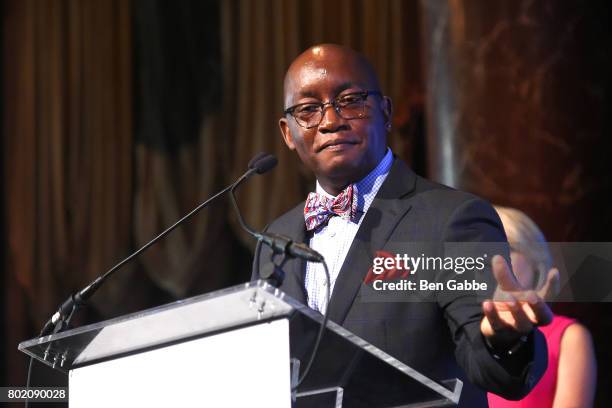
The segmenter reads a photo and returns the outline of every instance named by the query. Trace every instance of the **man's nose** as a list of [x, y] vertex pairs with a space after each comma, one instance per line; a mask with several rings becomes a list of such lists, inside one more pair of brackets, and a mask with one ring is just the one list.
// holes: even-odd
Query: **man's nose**
[[333, 104], [329, 103], [323, 106], [322, 111], [322, 117], [321, 121], [319, 125], [319, 131], [322, 133], [331, 133], [348, 128], [346, 121], [338, 112], [336, 108]]

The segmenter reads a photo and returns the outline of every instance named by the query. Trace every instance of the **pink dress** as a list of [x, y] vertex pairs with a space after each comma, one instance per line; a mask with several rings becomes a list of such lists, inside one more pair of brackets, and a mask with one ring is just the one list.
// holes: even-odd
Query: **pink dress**
[[544, 374], [538, 383], [526, 397], [518, 401], [509, 401], [497, 395], [491, 393], [487, 393], [489, 408], [543, 408], [552, 407], [555, 393], [558, 368], [560, 346], [563, 333], [568, 326], [576, 322], [576, 320], [562, 316], [555, 315], [551, 323], [546, 326], [539, 327], [539, 329], [544, 335], [547, 341], [548, 355], [548, 367]]

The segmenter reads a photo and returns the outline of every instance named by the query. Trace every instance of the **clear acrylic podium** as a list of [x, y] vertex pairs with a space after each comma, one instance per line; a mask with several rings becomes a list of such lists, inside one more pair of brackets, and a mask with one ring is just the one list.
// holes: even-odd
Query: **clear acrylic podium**
[[292, 393], [292, 386], [297, 380], [300, 363], [305, 365], [309, 359], [322, 316], [263, 281], [256, 281], [60, 333], [22, 342], [18, 349], [38, 360], [69, 375], [69, 404], [71, 408], [140, 406], [153, 407], [185, 406], [196, 407], [296, 407], [432, 407], [453, 406], [458, 403], [462, 385], [460, 380], [454, 379], [438, 382], [428, 378], [332, 322], [328, 322], [317, 357], [306, 380]]

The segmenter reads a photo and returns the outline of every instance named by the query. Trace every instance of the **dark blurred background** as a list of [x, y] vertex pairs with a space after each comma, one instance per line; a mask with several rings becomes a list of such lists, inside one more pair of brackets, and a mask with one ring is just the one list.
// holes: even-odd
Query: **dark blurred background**
[[[0, 252], [1, 289], [0, 384], [24, 385], [27, 359], [16, 350], [18, 342], [34, 337], [59, 303], [242, 173], [250, 157], [263, 149], [279, 156], [279, 168], [268, 175], [251, 180], [238, 194], [247, 221], [259, 228], [303, 199], [314, 183], [282, 141], [276, 123], [282, 111], [282, 79], [289, 62], [308, 46], [322, 42], [344, 43], [366, 54], [378, 69], [383, 89], [395, 102], [394, 130], [390, 140], [393, 150], [423, 176], [481, 195], [493, 203], [520, 208], [540, 225], [549, 241], [612, 241], [610, 142], [612, 110], [612, 15], [608, 1], [506, 0], [342, 0], [338, 1], [234, 0], [0, 0], [2, 11], [0, 82], [2, 117]], [[223, 199], [119, 272], [76, 317], [75, 324], [94, 322], [249, 280], [253, 241], [239, 230], [236, 220]], [[579, 318], [593, 333], [599, 366], [598, 407], [612, 400], [611, 350], [604, 334], [612, 330], [611, 304], [555, 304], [556, 311]], [[36, 365], [34, 383], [59, 384], [66, 380]]]

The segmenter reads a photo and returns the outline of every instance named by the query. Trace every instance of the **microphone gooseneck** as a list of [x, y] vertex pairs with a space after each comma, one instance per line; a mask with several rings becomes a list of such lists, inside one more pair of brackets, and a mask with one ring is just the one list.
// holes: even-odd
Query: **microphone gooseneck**
[[54, 332], [58, 332], [64, 329], [68, 324], [72, 315], [76, 308], [86, 303], [105, 281], [118, 270], [127, 263], [153, 245], [218, 198], [229, 191], [234, 191], [237, 187], [254, 174], [262, 174], [273, 168], [277, 164], [277, 159], [273, 155], [262, 152], [256, 155], [249, 163], [248, 170], [233, 183], [217, 193], [199, 205], [133, 253], [118, 263], [102, 275], [99, 276], [93, 281], [75, 294], [70, 296], [65, 300], [54, 314], [46, 323], [41, 331], [39, 336], [43, 336]]
[[[257, 232], [245, 222], [236, 200], [235, 195], [235, 191], [242, 181], [241, 179], [230, 189], [230, 198], [240, 225], [247, 232], [261, 242], [269, 246], [275, 254], [284, 254], [314, 262], [323, 262], [323, 256], [303, 243], [295, 242], [290, 238], [283, 235], [264, 232]], [[264, 153], [260, 153], [253, 158], [249, 164], [249, 168], [259, 174], [263, 174], [276, 166], [278, 162], [275, 156]]]
[[[313, 262], [322, 263], [324, 270], [327, 283], [326, 288], [326, 295], [327, 307], [322, 319], [310, 357], [303, 371], [295, 384], [292, 384], [292, 391], [296, 391], [307, 377], [309, 373], [319, 349], [325, 328], [329, 319], [330, 301], [331, 291], [330, 293], [331, 281], [328, 266], [323, 256], [319, 253], [303, 243], [295, 242], [290, 238], [283, 235], [264, 232], [257, 232], [245, 222], [237, 203], [235, 196], [235, 191], [242, 181], [240, 178], [230, 190], [230, 199], [236, 213], [239, 223], [244, 230], [261, 242], [269, 246], [272, 250], [274, 254], [280, 254], [302, 259]], [[273, 168], [277, 163], [275, 156], [259, 153], [249, 164], [249, 168], [253, 170], [258, 174], [262, 174]], [[278, 287], [282, 282], [284, 275], [283, 271], [278, 271], [279, 267], [275, 263], [274, 270], [271, 276], [265, 276], [267, 281]]]

